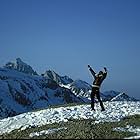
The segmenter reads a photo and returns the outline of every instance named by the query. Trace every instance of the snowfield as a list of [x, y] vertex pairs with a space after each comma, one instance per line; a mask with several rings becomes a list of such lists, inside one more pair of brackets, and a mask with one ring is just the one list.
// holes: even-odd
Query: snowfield
[[85, 119], [94, 118], [96, 119], [95, 123], [104, 122], [118, 121], [122, 118], [128, 116], [138, 114], [140, 114], [140, 101], [135, 102], [129, 101], [120, 101], [108, 102], [108, 101], [103, 103], [106, 109], [104, 112], [101, 112], [101, 109], [99, 104], [98, 102], [95, 106], [96, 111], [92, 111], [90, 107], [90, 105], [79, 105], [68, 107], [51, 108], [38, 111], [31, 112], [25, 113], [12, 117], [7, 118], [0, 120], [0, 134], [8, 133], [12, 131], [13, 130], [18, 129], [23, 130], [30, 127], [37, 126], [39, 127], [40, 126], [47, 124], [51, 124], [57, 122], [59, 122], [58, 123], [62, 121], [66, 122], [70, 119], [78, 119], [82, 118]]

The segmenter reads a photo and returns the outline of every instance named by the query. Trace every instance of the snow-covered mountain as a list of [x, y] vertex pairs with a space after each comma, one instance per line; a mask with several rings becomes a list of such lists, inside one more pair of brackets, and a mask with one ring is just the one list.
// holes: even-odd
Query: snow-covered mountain
[[17, 69], [15, 70], [7, 68], [0, 68], [0, 118], [8, 117], [9, 116], [13, 116], [21, 113], [30, 111], [36, 109], [44, 108], [52, 105], [56, 105], [69, 103], [78, 102], [85, 102], [80, 98], [78, 97], [74, 94], [68, 89], [64, 87], [60, 87], [55, 81], [41, 76], [23, 73], [24, 72], [19, 72]]
[[138, 101], [138, 100], [132, 97], [129, 97], [125, 92], [124, 94], [123, 92], [119, 94], [111, 99], [111, 101]]
[[42, 73], [42, 76], [47, 78], [53, 80], [62, 87], [64, 87], [70, 89], [74, 94], [79, 96], [82, 95], [83, 97], [87, 97], [89, 96], [89, 92], [91, 89], [92, 88], [91, 85], [86, 82], [79, 79], [74, 81], [75, 80], [73, 80], [67, 76], [61, 76], [55, 72], [50, 70], [46, 71], [43, 75]]
[[[4, 68], [0, 68], [0, 119], [5, 117], [14, 116], [21, 113], [30, 111], [36, 109], [45, 108], [54, 105], [58, 105], [62, 104], [78, 102], [81, 103], [85, 102], [89, 103], [90, 102], [90, 98], [91, 90], [92, 89], [91, 85], [86, 82], [79, 79], [74, 81], [75, 80], [73, 80], [67, 76], [61, 76], [55, 72], [49, 70], [45, 72], [45, 73], [41, 75], [37, 75], [37, 74], [32, 68], [32, 67], [25, 63], [19, 58], [17, 58], [15, 62], [10, 62], [5, 65]], [[100, 94], [103, 101], [110, 101], [121, 100], [126, 101], [128, 100], [135, 101], [135, 99], [123, 94], [119, 92], [112, 91], [108, 91]]]
[[69, 84], [73, 82], [73, 80], [67, 76], [61, 76], [56, 73], [56, 72], [49, 70], [48, 70], [43, 74], [41, 75], [49, 79], [54, 80], [57, 84], [61, 84], [65, 85]]
[[6, 63], [7, 64], [3, 67], [5, 68], [17, 70], [17, 71], [26, 73], [32, 75], [37, 75], [37, 72], [32, 69], [32, 67], [23, 62], [20, 58], [17, 58], [15, 61]]
[[91, 85], [86, 82], [79, 79], [74, 81], [68, 85], [70, 90], [77, 96], [82, 97], [80, 96], [85, 97], [90, 99], [91, 87], [92, 89]]
[[105, 101], [138, 101], [138, 100], [134, 98], [129, 96], [125, 93], [123, 92], [119, 92], [111, 90], [110, 91], [106, 91], [102, 93], [101, 94], [102, 100]]
[[84, 94], [90, 90], [91, 90], [92, 86], [91, 88], [91, 85], [86, 82], [79, 79], [80, 80], [76, 80], [69, 84], [69, 86], [73, 92], [77, 94], [77, 95], [81, 94], [80, 95], [84, 96]]
[[115, 91], [111, 90], [109, 91], [107, 91], [103, 92], [103, 96], [105, 97], [102, 97], [108, 100], [110, 100], [120, 94], [120, 92]]
[[[55, 81], [55, 82], [60, 85], [58, 86], [64, 87], [71, 90], [71, 92], [73, 92], [76, 96], [81, 97], [82, 97], [82, 99], [86, 102], [90, 102], [90, 97], [92, 86], [86, 82], [82, 80], [78, 79], [77, 80], [73, 80], [67, 76], [61, 76], [55, 72], [50, 70], [49, 70], [47, 71], [43, 74], [41, 75], [43, 76], [50, 79]], [[110, 91], [106, 91], [102, 93], [100, 93], [101, 95], [101, 97], [103, 101], [119, 100], [128, 101], [126, 100], [131, 101], [129, 100], [133, 101], [137, 101], [137, 100], [131, 97], [130, 97], [126, 94], [122, 96], [122, 92], [119, 92], [111, 90]]]
[[55, 72], [50, 70], [47, 71], [43, 74], [41, 75], [44, 77], [50, 79], [54, 81], [58, 84], [60, 85], [58, 86], [64, 87], [71, 90], [71, 92], [75, 94], [77, 97], [81, 97], [85, 102], [89, 102], [89, 99], [88, 98], [90, 97], [91, 85], [86, 82], [79, 79], [74, 81], [75, 80], [73, 80], [67, 76], [61, 76]]

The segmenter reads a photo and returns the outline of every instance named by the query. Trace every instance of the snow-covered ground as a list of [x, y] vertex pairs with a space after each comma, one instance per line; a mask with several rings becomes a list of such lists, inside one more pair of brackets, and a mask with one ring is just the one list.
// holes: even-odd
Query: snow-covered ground
[[140, 114], [140, 102], [124, 101], [116, 101], [112, 102], [104, 102], [104, 105], [106, 109], [105, 111], [101, 112], [101, 109], [99, 104], [98, 102], [95, 106], [96, 111], [92, 111], [90, 107], [90, 105], [80, 105], [68, 107], [51, 108], [38, 111], [31, 112], [25, 113], [12, 117], [7, 118], [0, 120], [0, 134], [2, 134], [8, 132], [8, 133], [15, 129], [18, 129], [23, 130], [29, 127], [36, 126], [40, 126], [57, 122], [61, 122], [62, 121], [66, 122], [70, 119], [77, 119], [84, 118], [82, 119], [96, 118], [95, 124], [96, 123], [103, 122], [118, 121], [122, 118], [128, 116], [138, 114]]

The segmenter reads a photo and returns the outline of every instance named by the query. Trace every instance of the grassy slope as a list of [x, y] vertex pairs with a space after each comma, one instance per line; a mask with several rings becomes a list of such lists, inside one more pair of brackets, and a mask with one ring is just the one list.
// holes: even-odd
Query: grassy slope
[[51, 128], [55, 128], [66, 127], [67, 129], [60, 130], [55, 133], [46, 135], [42, 135], [38, 137], [34, 137], [32, 138], [39, 139], [78, 139], [82, 138], [80, 139], [113, 139], [115, 138], [120, 139], [131, 136], [136, 135], [136, 134], [128, 132], [123, 132], [113, 131], [113, 128], [120, 127], [126, 127], [126, 125], [137, 126], [139, 126], [140, 128], [140, 115], [133, 115], [135, 116], [130, 116], [123, 119], [119, 122], [109, 122], [97, 124], [93, 124], [95, 120], [91, 119], [86, 120], [82, 119], [78, 120], [69, 120], [69, 121], [65, 123], [63, 122], [58, 124], [58, 123], [46, 125], [39, 127], [33, 128], [29, 128], [23, 131], [21, 131], [15, 130], [8, 134], [4, 134], [3, 136], [0, 136], [1, 139], [24, 139], [31, 139], [29, 136], [29, 134], [33, 132], [37, 132]]

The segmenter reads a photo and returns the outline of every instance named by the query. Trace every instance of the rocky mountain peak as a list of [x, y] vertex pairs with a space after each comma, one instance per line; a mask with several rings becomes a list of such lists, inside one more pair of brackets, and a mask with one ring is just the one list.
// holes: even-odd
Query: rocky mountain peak
[[73, 80], [67, 76], [61, 76], [55, 72], [51, 70], [47, 70], [43, 75], [42, 73], [43, 76], [52, 80], [53, 80], [58, 84], [65, 84], [63, 85], [70, 84], [72, 81], [73, 83]]
[[16, 58], [16, 60], [12, 62], [12, 61], [5, 64], [4, 68], [6, 68], [16, 70], [20, 72], [21, 72], [32, 75], [37, 75], [36, 71], [34, 71], [32, 67], [29, 65], [25, 63], [20, 59], [22, 58]]

